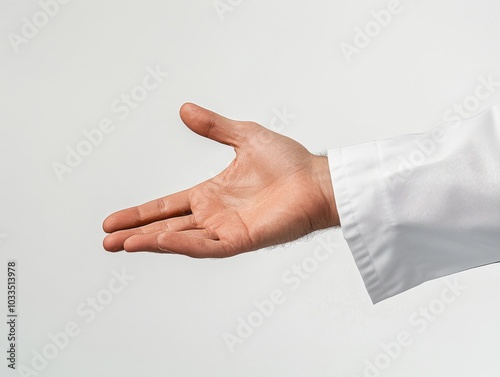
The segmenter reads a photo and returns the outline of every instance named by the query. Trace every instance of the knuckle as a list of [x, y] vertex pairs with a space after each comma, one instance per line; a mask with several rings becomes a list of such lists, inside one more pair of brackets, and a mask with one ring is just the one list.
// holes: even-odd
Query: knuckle
[[161, 214], [165, 213], [166, 209], [166, 204], [164, 199], [160, 199], [156, 201], [157, 209], [160, 214]]

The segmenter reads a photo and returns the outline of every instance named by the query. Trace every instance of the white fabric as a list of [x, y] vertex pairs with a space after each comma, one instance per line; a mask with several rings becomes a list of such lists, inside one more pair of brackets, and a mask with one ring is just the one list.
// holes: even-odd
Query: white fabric
[[500, 261], [500, 105], [496, 105], [467, 120], [446, 123], [425, 134], [416, 134], [329, 150], [328, 157], [335, 196], [344, 236], [350, 248], [372, 301], [376, 303], [429, 280], [482, 265]]

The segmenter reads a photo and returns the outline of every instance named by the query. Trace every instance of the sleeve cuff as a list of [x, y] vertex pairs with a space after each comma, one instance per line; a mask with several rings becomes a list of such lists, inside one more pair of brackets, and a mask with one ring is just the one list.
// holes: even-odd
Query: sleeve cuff
[[[383, 255], [373, 255], [387, 249], [382, 243], [389, 237], [391, 220], [387, 208], [387, 197], [380, 176], [379, 168], [378, 149], [376, 141], [346, 148], [332, 149], [328, 150], [329, 165], [335, 194], [336, 202], [344, 237], [350, 248], [357, 266], [362, 276], [364, 283], [373, 303], [383, 300], [395, 294], [393, 289], [385, 286], [379, 276], [375, 260], [384, 257]], [[384, 233], [386, 237], [376, 237], [364, 227], [378, 227], [377, 234]]]

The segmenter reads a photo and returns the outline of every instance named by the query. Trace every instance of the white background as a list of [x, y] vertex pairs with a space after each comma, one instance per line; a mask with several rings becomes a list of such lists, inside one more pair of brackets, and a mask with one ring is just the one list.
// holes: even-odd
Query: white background
[[[219, 17], [211, 0], [125, 1], [71, 1], [15, 51], [8, 38], [9, 33], [21, 34], [24, 16], [31, 20], [41, 9], [37, 1], [0, 0], [0, 170], [1, 176], [0, 217], [0, 313], [6, 313], [6, 260], [18, 261], [18, 364], [31, 368], [34, 352], [41, 352], [51, 341], [48, 334], [60, 333], [68, 322], [76, 322], [81, 331], [38, 375], [45, 376], [370, 376], [366, 369], [402, 331], [410, 333], [413, 343], [402, 350], [379, 375], [388, 376], [497, 376], [500, 345], [500, 266], [491, 265], [449, 277], [468, 288], [421, 332], [408, 319], [439, 298], [447, 278], [432, 281], [373, 306], [340, 231], [334, 229], [288, 247], [246, 254], [224, 260], [198, 260], [172, 255], [109, 253], [103, 251], [101, 221], [112, 212], [190, 187], [222, 169], [234, 156], [231, 149], [195, 135], [184, 126], [177, 115], [180, 105], [190, 100], [232, 118], [257, 121], [269, 127], [278, 109], [297, 116], [278, 130], [302, 143], [312, 152], [400, 134], [426, 131], [439, 124], [447, 110], [473, 94], [481, 76], [500, 80], [500, 4], [494, 0], [401, 1], [402, 11], [349, 63], [340, 49], [341, 42], [353, 43], [357, 27], [362, 28], [373, 18], [370, 12], [387, 8], [388, 1], [261, 1], [245, 0]], [[111, 118], [116, 128], [60, 183], [51, 164], [65, 161], [68, 146], [75, 148], [84, 137], [82, 131], [98, 127], [101, 118]], [[281, 289], [287, 300], [231, 353], [224, 340], [223, 333], [237, 334], [238, 317], [245, 318], [256, 309], [253, 302], [267, 299], [274, 289]], [[124, 120], [111, 110], [111, 103], [140, 84], [148, 68], [158, 66], [170, 75]], [[294, 291], [282, 279], [283, 273], [312, 255], [321, 242], [338, 244], [332, 256]], [[75, 310], [107, 288], [115, 269], [136, 277], [89, 323]], [[7, 325], [2, 325], [0, 376], [18, 375], [6, 367]], [[479, 104], [476, 112], [500, 100], [497, 90]]]

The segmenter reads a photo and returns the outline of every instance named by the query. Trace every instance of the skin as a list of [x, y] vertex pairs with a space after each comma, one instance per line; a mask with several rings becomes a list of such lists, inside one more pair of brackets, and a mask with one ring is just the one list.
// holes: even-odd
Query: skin
[[103, 242], [104, 249], [113, 252], [124, 250], [128, 252], [144, 251], [181, 254], [197, 258], [230, 257], [238, 254], [292, 241], [317, 230], [340, 226], [327, 158], [314, 155], [296, 141], [267, 129], [253, 122], [231, 120], [194, 104], [186, 103], [181, 107], [180, 114], [182, 120], [191, 130], [200, 135], [233, 147], [237, 155], [228, 167], [215, 177], [186, 190], [114, 213], [104, 220], [103, 229], [108, 233]]

